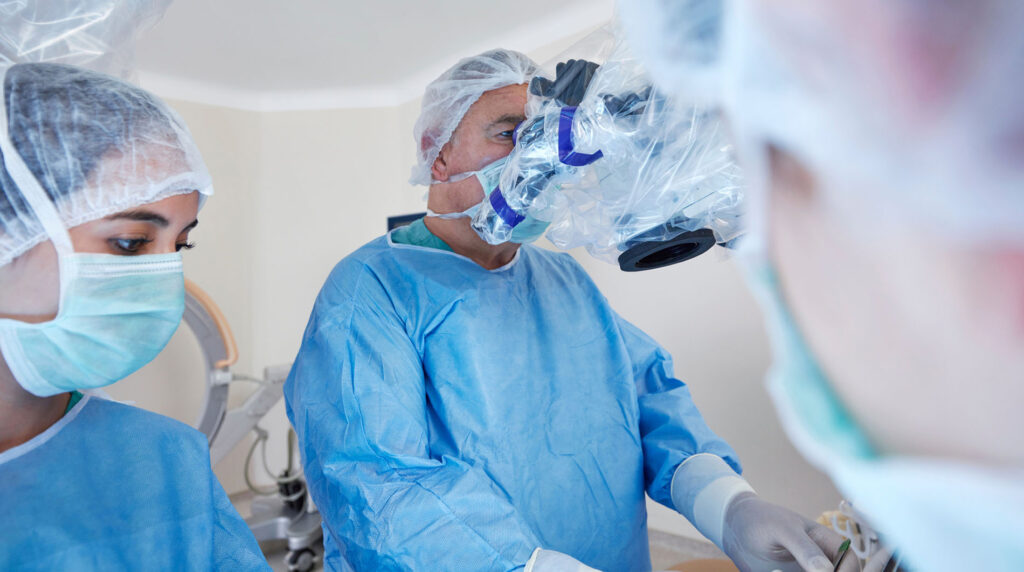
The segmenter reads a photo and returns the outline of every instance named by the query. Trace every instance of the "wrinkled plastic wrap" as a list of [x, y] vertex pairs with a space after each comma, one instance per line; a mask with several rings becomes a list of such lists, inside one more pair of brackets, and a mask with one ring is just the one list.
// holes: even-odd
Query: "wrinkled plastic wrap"
[[617, 3], [626, 38], [658, 83], [674, 91], [724, 108], [748, 179], [748, 235], [764, 237], [769, 183], [767, 148], [783, 149], [815, 177], [818, 202], [832, 211], [838, 221], [866, 238], [892, 236], [887, 228], [913, 228], [975, 244], [1024, 244], [1024, 107], [1021, 103], [1024, 80], [1024, 3], [1019, 0], [982, 0], [951, 2], [893, 2], [886, 0], [783, 2], [736, 0], [624, 0]]
[[134, 41], [139, 33], [155, 24], [173, 0], [0, 0], [0, 69], [19, 63], [61, 63], [79, 66], [121, 77], [129, 76], [134, 62]]
[[546, 225], [546, 237], [557, 247], [567, 249], [582, 246], [594, 256], [613, 263], [623, 251], [640, 242], [665, 241], [688, 231], [710, 229], [718, 243], [727, 243], [741, 234], [740, 207], [743, 196], [740, 172], [721, 117], [715, 109], [691, 105], [653, 88], [644, 67], [608, 27], [592, 34], [555, 60], [566, 63], [570, 57], [602, 64], [597, 68], [580, 66], [579, 74], [593, 74], [577, 106], [575, 88], [552, 94], [552, 89], [537, 89], [563, 80], [552, 64], [544, 67], [531, 84], [526, 121], [517, 128], [517, 140], [496, 190], [488, 190], [489, 198], [474, 218], [473, 227], [488, 243], [525, 242], [538, 238]]

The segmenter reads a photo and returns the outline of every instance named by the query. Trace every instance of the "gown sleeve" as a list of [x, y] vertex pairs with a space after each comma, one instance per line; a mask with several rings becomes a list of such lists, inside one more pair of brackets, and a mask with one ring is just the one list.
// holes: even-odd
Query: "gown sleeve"
[[357, 570], [520, 570], [539, 543], [503, 492], [481, 468], [454, 457], [432, 455], [429, 446], [428, 405], [421, 357], [380, 280], [369, 269], [346, 268], [344, 261], [328, 280], [315, 305], [302, 344], [285, 389], [289, 417], [298, 434], [310, 489], [325, 521], [325, 532], [347, 562]]
[[648, 335], [621, 317], [615, 316], [631, 360], [638, 398], [641, 438], [644, 455], [644, 470], [646, 489], [652, 499], [668, 507], [676, 509], [671, 497], [671, 483], [675, 470], [683, 461], [696, 454], [709, 453], [720, 457], [738, 473], [742, 470], [739, 461], [731, 447], [708, 427], [693, 401], [687, 385], [674, 376], [671, 356]]
[[212, 544], [213, 552], [213, 561], [212, 570], [223, 571], [270, 571], [271, 569], [249, 527], [231, 503], [221, 484], [212, 474], [210, 484], [214, 516]]

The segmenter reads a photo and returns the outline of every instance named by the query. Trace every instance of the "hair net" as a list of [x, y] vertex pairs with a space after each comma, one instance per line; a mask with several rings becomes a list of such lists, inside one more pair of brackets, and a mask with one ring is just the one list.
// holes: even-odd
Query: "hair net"
[[169, 6], [172, 0], [0, 0], [0, 69], [19, 63], [40, 62], [63, 63], [84, 66], [123, 77], [130, 71], [133, 61], [133, 41], [138, 33], [154, 24]]
[[0, 118], [0, 267], [49, 237], [62, 251], [70, 227], [177, 194], [198, 190], [204, 198], [212, 193], [210, 177], [184, 122], [156, 97], [122, 80], [77, 66], [124, 75], [129, 71], [134, 40], [139, 32], [157, 22], [171, 0], [0, 0], [0, 72], [3, 76], [3, 94]]
[[[586, 37], [558, 58], [559, 65], [545, 65], [531, 84], [526, 120], [517, 130], [517, 142], [503, 170], [498, 190], [486, 189], [490, 195], [474, 217], [473, 228], [487, 241], [494, 244], [515, 239], [515, 227], [529, 218], [550, 223], [545, 235], [557, 247], [567, 249], [582, 246], [592, 255], [630, 270], [658, 267], [653, 265], [630, 267], [635, 247], [648, 254], [660, 248], [662, 255], [685, 253], [672, 242], [683, 236], [698, 236], [703, 249], [735, 239], [742, 231], [740, 217], [743, 189], [739, 169], [718, 110], [672, 96], [652, 86], [646, 69], [609, 27]], [[677, 262], [684, 256], [659, 256], [660, 262]]]
[[[631, 0], [618, 6], [632, 45], [665, 86], [723, 107], [729, 118], [743, 160], [757, 196], [766, 179], [765, 148], [770, 144], [796, 156], [816, 177], [823, 201], [853, 225], [909, 224], [964, 241], [1024, 241], [1024, 107], [1019, 103], [1024, 82], [1024, 3], [1014, 0], [980, 0], [976, 2], [891, 2], [887, 0], [770, 3], [756, 0]], [[763, 218], [764, 197], [752, 196], [755, 218]]]
[[[184, 122], [154, 96], [121, 80], [95, 72], [61, 64], [20, 64], [7, 69], [3, 82], [8, 138], [67, 228], [177, 194], [198, 190], [204, 196], [212, 193], [210, 177]], [[48, 237], [37, 212], [30, 205], [22, 180], [14, 180], [10, 173], [11, 159], [4, 154], [4, 167], [0, 172], [0, 267]]]
[[457, 126], [472, 104], [478, 100], [483, 93], [510, 85], [526, 83], [535, 70], [535, 65], [527, 56], [511, 50], [495, 49], [460, 61], [427, 86], [421, 105], [421, 112], [414, 128], [414, 136], [417, 146], [417, 164], [412, 170], [410, 183], [416, 185], [428, 185], [432, 182], [431, 168], [441, 149], [450, 139]]

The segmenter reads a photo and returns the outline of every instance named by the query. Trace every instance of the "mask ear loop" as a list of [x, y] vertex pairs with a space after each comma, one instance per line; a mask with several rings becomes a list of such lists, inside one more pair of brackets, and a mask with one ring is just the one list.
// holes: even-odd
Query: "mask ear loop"
[[[70, 236], [57, 211], [54, 203], [49, 200], [44, 190], [28, 167], [10, 139], [8, 114], [6, 106], [6, 95], [0, 87], [0, 149], [3, 155], [2, 159], [3, 165], [54, 246], [58, 256], [60, 288], [60, 300], [58, 313], [63, 310], [65, 294], [72, 278], [71, 257], [74, 251]], [[6, 69], [0, 79], [0, 86], [5, 85]]]

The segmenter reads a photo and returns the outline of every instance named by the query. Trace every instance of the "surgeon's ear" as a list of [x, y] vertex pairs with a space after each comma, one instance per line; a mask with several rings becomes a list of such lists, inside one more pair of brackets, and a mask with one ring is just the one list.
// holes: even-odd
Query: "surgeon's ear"
[[449, 142], [443, 146], [432, 164], [431, 169], [432, 178], [436, 181], [443, 182], [447, 182], [450, 174], [447, 160], [451, 151], [451, 143]]

